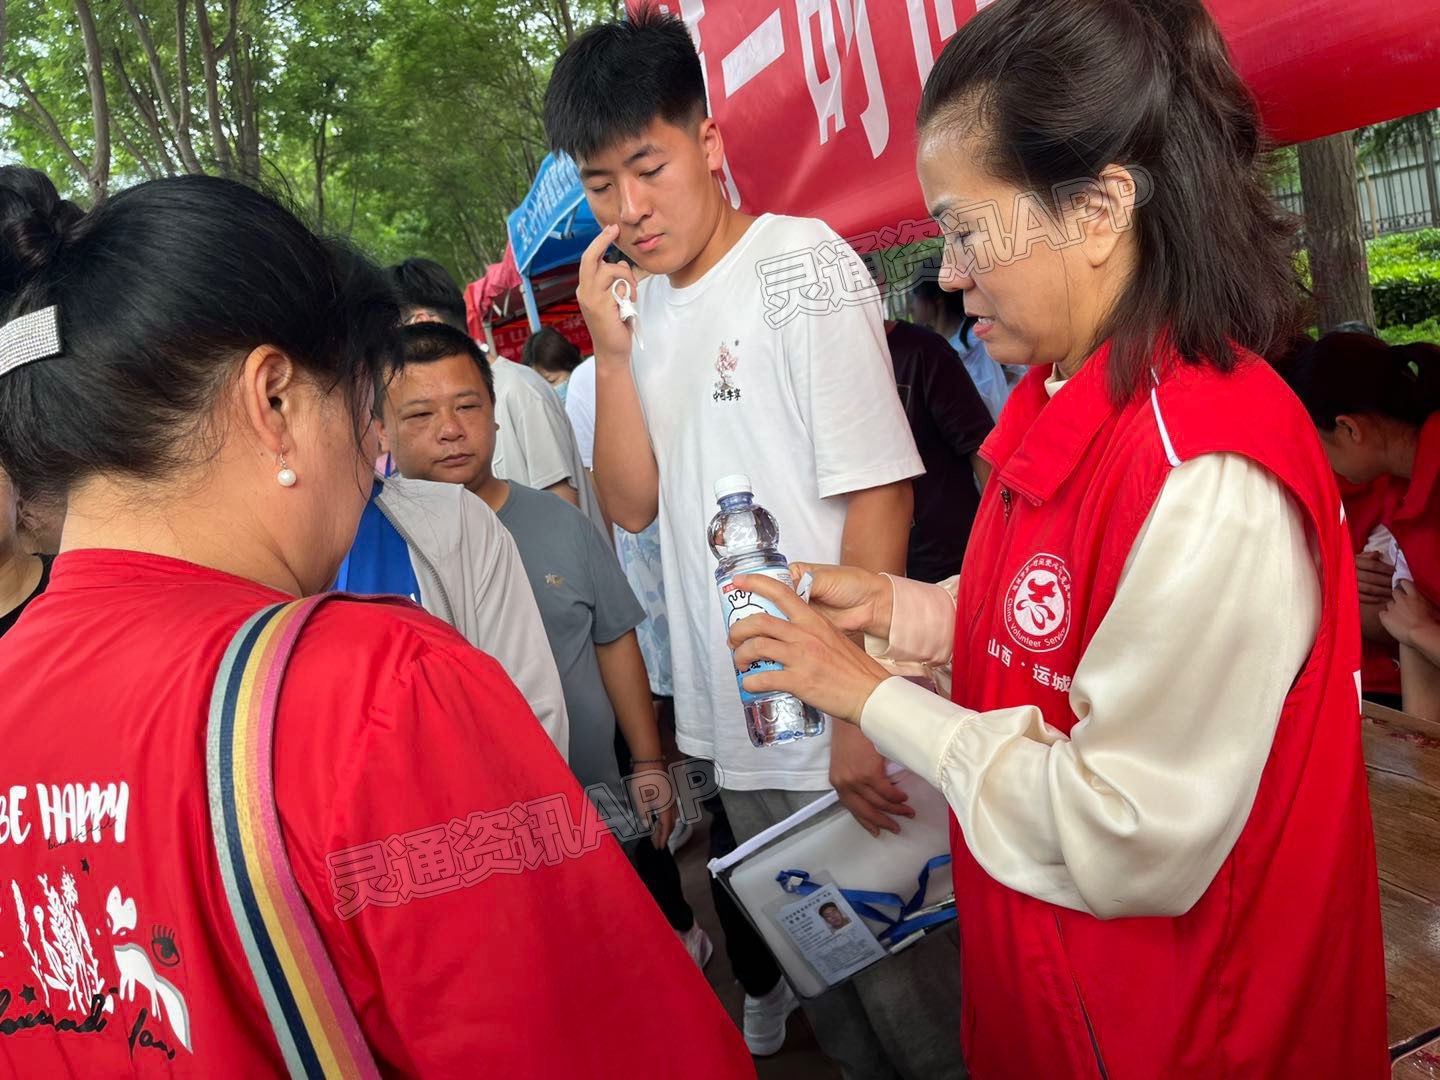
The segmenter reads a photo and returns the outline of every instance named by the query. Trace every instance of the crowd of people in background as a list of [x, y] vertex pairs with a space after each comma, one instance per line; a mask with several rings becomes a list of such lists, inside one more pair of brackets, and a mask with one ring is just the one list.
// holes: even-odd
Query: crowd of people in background
[[[678, 819], [672, 767], [685, 757], [710, 776], [709, 855], [719, 857], [832, 791], [869, 833], [902, 832], [913, 813], [886, 760], [939, 750], [880, 713], [921, 707], [876, 697], [818, 738], [777, 751], [747, 741], [705, 530], [715, 478], [747, 469], [780, 519], [787, 554], [894, 580], [894, 625], [881, 623], [894, 661], [928, 605], [938, 646], [909, 658], [950, 664], [957, 586], [974, 528], [990, 538], [1055, 494], [1017, 481], [1015, 425], [1075, 381], [1064, 401], [1104, 401], [1100, 377], [1031, 367], [986, 335], [1026, 301], [957, 282], [953, 261], [926, 266], [909, 291], [910, 322], [859, 305], [773, 327], [757, 283], [757, 263], [839, 239], [821, 220], [734, 211], [713, 180], [725, 149], [684, 24], [653, 13], [582, 34], [556, 64], [544, 106], [549, 141], [575, 159], [602, 232], [582, 258], [578, 297], [594, 346], [590, 357], [551, 327], [531, 335], [517, 364], [469, 336], [463, 292], [441, 265], [416, 257], [382, 271], [340, 243], [318, 238], [269, 197], [221, 180], [190, 176], [138, 185], [83, 216], [34, 170], [0, 168], [0, 295], [6, 320], [38, 319], [0, 364], [0, 674], [11, 702], [0, 725], [19, 784], [43, 777], [126, 783], [130, 804], [125, 843], [64, 859], [68, 910], [90, 921], [78, 958], [103, 938], [123, 971], [137, 926], [180, 926], [186, 981], [140, 980], [182, 996], [137, 1014], [134, 994], [47, 977], [26, 939], [0, 952], [59, 1016], [64, 994], [179, 1053], [217, 1053], [257, 1076], [323, 1051], [293, 1005], [304, 989], [261, 980], [251, 932], [225, 925], [206, 812], [218, 783], [203, 757], [212, 686], [238, 628], [261, 608], [332, 591], [376, 600], [324, 604], [295, 648], [275, 722], [274, 799], [295, 884], [342, 1000], [333, 1027], [394, 1074], [431, 1075], [472, 1067], [478, 1049], [505, 1075], [739, 1077], [781, 1047], [797, 1007], [848, 1080], [962, 1078], [961, 1029], [993, 1066], [995, 1020], [962, 1019], [960, 929], [947, 927], [822, 996], [801, 1002], [732, 896], [711, 880], [722, 941], [698, 925], [675, 860], [695, 822]], [[1295, 339], [1269, 356], [1310, 415], [1343, 497], [1357, 580], [1344, 602], [1361, 610], [1367, 697], [1440, 719], [1440, 346], [1389, 346], [1368, 332]], [[1237, 454], [1222, 473], [1186, 472], [1189, 499], [1222, 487], [1272, 528], [1268, 584], [1294, 592], [1293, 617], [1270, 657], [1275, 716], [1316, 636], [1329, 633], [1297, 496]], [[929, 778], [950, 797], [978, 859], [1020, 902], [1089, 911], [1060, 849], [1095, 823], [1052, 837], [1033, 806], [958, 796], [964, 771], [948, 749]], [[488, 843], [551, 797], [575, 824], [596, 820], [593, 852], [487, 878], [483, 901], [436, 885], [482, 865]], [[1001, 766], [1003, 743], [1057, 744], [1054, 731], [993, 701], [981, 773], [1018, 786], [1023, 765]], [[1113, 718], [1124, 650], [1103, 628], [1073, 679], [1089, 708]], [[958, 121], [969, 84], [941, 59], [927, 94], [929, 132]], [[700, 974], [721, 946], [746, 996], [737, 1033]], [[1134, 604], [1158, 537], [1180, 528], [1155, 511], [1113, 601]], [[35, 1074], [69, 1053], [53, 1042], [0, 1041], [0, 1059]], [[17, 914], [57, 870], [36, 856], [14, 866]], [[1152, 53], [1200, 85], [1193, 58], [1145, 18]], [[963, 33], [1004, 37], [1014, 4], [998, 3]], [[611, 285], [630, 287], [645, 345], [616, 313]], [[1068, 17], [1057, 0], [1028, 11], [1060, 34]], [[1085, 250], [1090, 271], [1118, 274], [1109, 249]], [[1215, 833], [1214, 850], [1238, 843], [1242, 812]], [[1109, 914], [1177, 914], [1171, 898]], [[380, 860], [346, 878], [337, 851]], [[1097, 865], [1129, 867], [1092, 835]], [[908, 593], [902, 578], [951, 586]]]

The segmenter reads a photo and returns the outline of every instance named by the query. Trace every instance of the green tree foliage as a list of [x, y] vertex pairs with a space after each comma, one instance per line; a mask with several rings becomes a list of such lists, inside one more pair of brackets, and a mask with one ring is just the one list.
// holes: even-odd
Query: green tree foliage
[[505, 218], [523, 196], [545, 152], [540, 103], [551, 66], [565, 44], [590, 23], [619, 14], [618, 0], [7, 0], [0, 0], [0, 162], [23, 162], [46, 171], [66, 193], [86, 203], [146, 178], [206, 171], [279, 191], [324, 231], [346, 235], [384, 261], [422, 254], [446, 264], [462, 281], [475, 277], [505, 250]]

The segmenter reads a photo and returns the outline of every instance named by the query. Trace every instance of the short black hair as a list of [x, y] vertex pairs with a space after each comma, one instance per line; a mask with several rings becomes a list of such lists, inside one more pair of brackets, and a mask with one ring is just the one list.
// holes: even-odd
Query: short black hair
[[523, 364], [541, 371], [571, 373], [582, 361], [580, 350], [563, 335], [552, 327], [542, 327], [526, 340], [522, 355]]
[[420, 258], [410, 258], [401, 263], [386, 268], [385, 272], [404, 316], [418, 308], [429, 309], [441, 316], [447, 324], [463, 332], [468, 331], [465, 301], [462, 289], [446, 269], [436, 261]]
[[443, 323], [423, 322], [409, 325], [401, 329], [401, 349], [399, 357], [387, 373], [387, 383], [402, 373], [408, 366], [429, 364], [457, 355], [469, 356], [479, 370], [492, 402], [495, 398], [493, 374], [483, 351], [469, 335]]
[[937, 278], [938, 268], [927, 266], [912, 287], [912, 295], [923, 299], [962, 319], [966, 317], [963, 292], [949, 291], [942, 288]]
[[120, 192], [86, 213], [62, 199], [45, 175], [21, 166], [0, 167], [0, 323], [56, 305], [63, 350], [59, 355], [19, 367], [0, 378], [0, 462], [23, 501], [55, 499], [89, 476], [114, 471], [149, 482], [194, 464], [215, 437], [210, 421], [217, 402], [250, 351], [265, 344], [275, 347], [347, 405], [356, 427], [356, 454], [378, 372], [396, 354], [398, 309], [379, 270], [352, 248], [319, 238], [277, 200], [242, 184], [213, 176], [191, 175], [153, 180]]
[[821, 913], [825, 912], [828, 909], [836, 911], [838, 913], [840, 910], [835, 902], [824, 902], [817, 910]]
[[593, 157], [623, 139], [639, 135], [657, 118], [676, 126], [696, 125], [707, 113], [704, 76], [696, 49], [683, 22], [646, 2], [627, 21], [598, 24], [575, 40], [556, 62], [544, 97], [543, 116], [549, 146], [578, 160]]

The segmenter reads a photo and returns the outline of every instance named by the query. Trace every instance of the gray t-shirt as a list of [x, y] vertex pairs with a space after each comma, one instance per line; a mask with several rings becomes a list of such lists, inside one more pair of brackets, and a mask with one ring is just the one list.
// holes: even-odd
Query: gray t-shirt
[[615, 716], [601, 677], [595, 646], [617, 640], [642, 622], [646, 614], [634, 595], [613, 550], [579, 510], [553, 494], [510, 482], [508, 499], [497, 515], [514, 539], [532, 589], [559, 673], [569, 717], [569, 764], [583, 786], [606, 782], [617, 800], [624, 800], [614, 752]]
[[526, 366], [501, 358], [493, 364], [495, 415], [498, 426], [492, 468], [495, 476], [541, 490], [566, 480], [576, 489], [581, 511], [602, 531], [608, 531], [561, 398], [544, 378]]

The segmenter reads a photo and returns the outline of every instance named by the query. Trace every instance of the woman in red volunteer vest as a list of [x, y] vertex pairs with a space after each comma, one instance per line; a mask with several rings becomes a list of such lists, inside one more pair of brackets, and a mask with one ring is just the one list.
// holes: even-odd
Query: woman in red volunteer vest
[[1376, 626], [1366, 619], [1366, 635], [1399, 643], [1404, 709], [1421, 715], [1440, 716], [1440, 562], [1440, 347], [1424, 344], [1392, 346], [1366, 334], [1332, 332], [1298, 354], [1286, 375], [1318, 428], [1322, 445], [1336, 472], [1352, 485], [1364, 485], [1371, 493], [1366, 502], [1375, 519], [1366, 545], [1372, 553], [1359, 563], [1362, 613], [1374, 612]]
[[[207, 724], [223, 653], [242, 624], [268, 606], [325, 590], [350, 544], [371, 485], [373, 376], [395, 345], [396, 304], [374, 269], [360, 257], [315, 237], [282, 207], [244, 186], [202, 175], [155, 181], [118, 194], [79, 219], [39, 172], [7, 166], [0, 178], [0, 463], [23, 497], [68, 492], [68, 514], [50, 585], [0, 643], [0, 737], [5, 763], [0, 812], [0, 1070], [8, 1076], [475, 1076], [751, 1076], [740, 1036], [605, 830], [525, 702], [496, 663], [414, 605], [337, 600], [321, 605], [300, 634], [279, 694], [274, 740], [206, 742], [265, 711], [255, 686], [221, 678], [224, 725]], [[225, 792], [226, 845], [217, 844], [209, 798]], [[637, 1007], [663, 1001], [664, 1018], [637, 1032]], [[243, 871], [251, 907], [228, 900]]]
[[[1374, 851], [1360, 748], [1355, 570], [1333, 476], [1300, 403], [1258, 356], [1293, 332], [1296, 301], [1286, 229], [1257, 181], [1257, 114], [1199, 0], [997, 0], [959, 30], [930, 73], [919, 114], [919, 178], [949, 246], [942, 284], [960, 292], [995, 360], [1032, 365], [981, 453], [994, 465], [959, 581], [936, 587], [839, 568], [816, 569], [812, 609], [756, 578], [747, 585], [779, 602], [792, 621], [755, 617], [737, 625], [737, 667], [771, 657], [786, 670], [749, 677], [751, 689], [784, 688], [864, 730], [886, 756], [924, 775], [945, 794], [956, 818], [953, 852], [964, 983], [962, 1038], [974, 1076], [1187, 1080], [1307, 1076], [1377, 1078], [1387, 1074], [1383, 956]], [[839, 631], [874, 634], [891, 658], [951, 667], [954, 704], [886, 672]]]

